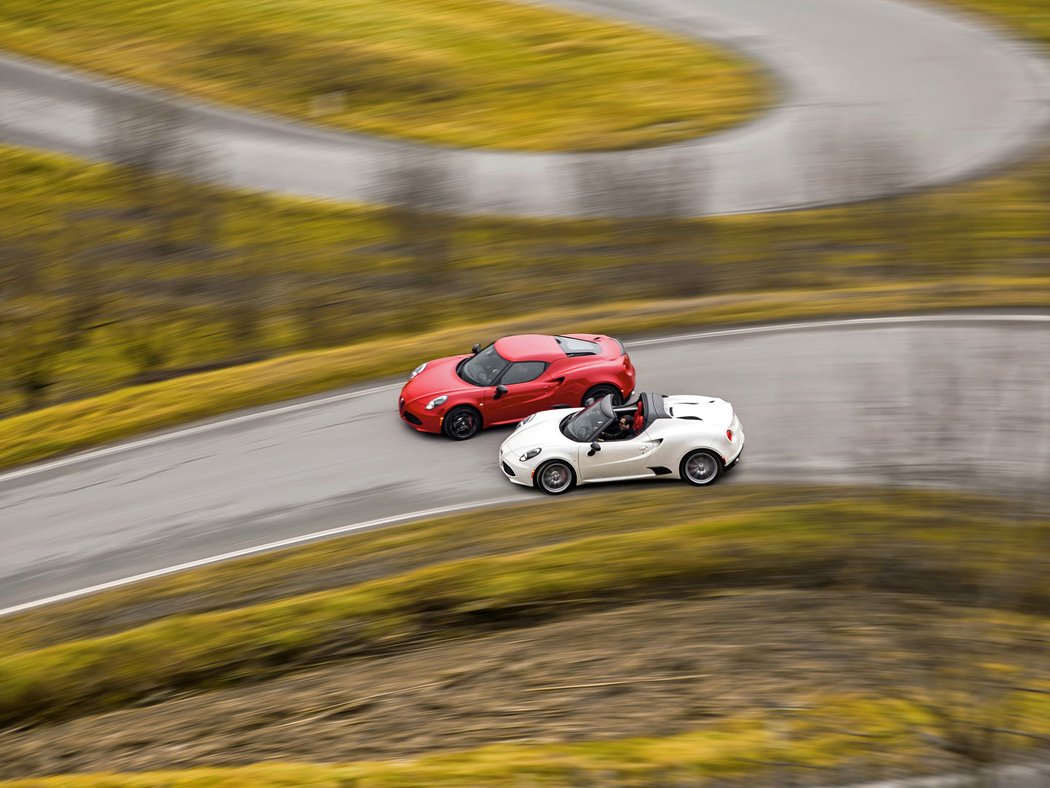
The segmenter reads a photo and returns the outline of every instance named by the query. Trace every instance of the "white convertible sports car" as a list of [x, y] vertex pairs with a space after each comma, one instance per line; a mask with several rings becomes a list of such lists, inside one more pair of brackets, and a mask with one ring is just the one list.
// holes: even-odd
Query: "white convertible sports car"
[[609, 395], [583, 408], [547, 410], [525, 418], [499, 448], [500, 467], [512, 483], [535, 487], [549, 494], [564, 494], [577, 484], [654, 477], [681, 479], [698, 486], [711, 484], [739, 461], [746, 437], [729, 401], [705, 396], [639, 393], [623, 405], [614, 406]]

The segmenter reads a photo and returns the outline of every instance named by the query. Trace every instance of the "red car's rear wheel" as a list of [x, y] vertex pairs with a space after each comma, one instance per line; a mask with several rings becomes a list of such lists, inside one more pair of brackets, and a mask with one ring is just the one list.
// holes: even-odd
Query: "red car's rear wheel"
[[585, 395], [581, 404], [585, 406], [588, 400], [598, 401], [608, 395], [612, 395], [612, 404], [615, 406], [622, 404], [623, 400], [622, 393], [614, 386], [610, 384], [600, 384], [589, 389]]

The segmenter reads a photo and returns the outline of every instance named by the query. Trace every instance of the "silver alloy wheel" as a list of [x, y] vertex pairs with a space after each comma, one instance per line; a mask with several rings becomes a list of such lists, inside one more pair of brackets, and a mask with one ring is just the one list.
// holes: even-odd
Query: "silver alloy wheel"
[[718, 475], [718, 462], [713, 455], [704, 451], [698, 451], [689, 456], [686, 461], [684, 471], [690, 482], [699, 485], [710, 484]]
[[564, 491], [568, 488], [572, 481], [572, 471], [564, 462], [550, 462], [541, 469], [540, 476], [540, 483], [544, 490], [550, 493], [556, 494]]

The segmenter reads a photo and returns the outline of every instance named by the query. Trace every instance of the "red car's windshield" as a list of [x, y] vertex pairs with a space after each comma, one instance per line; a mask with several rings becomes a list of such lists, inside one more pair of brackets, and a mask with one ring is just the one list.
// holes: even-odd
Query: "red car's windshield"
[[471, 358], [460, 364], [457, 371], [461, 378], [472, 385], [484, 387], [494, 385], [508, 363], [496, 350], [493, 344], [482, 350]]

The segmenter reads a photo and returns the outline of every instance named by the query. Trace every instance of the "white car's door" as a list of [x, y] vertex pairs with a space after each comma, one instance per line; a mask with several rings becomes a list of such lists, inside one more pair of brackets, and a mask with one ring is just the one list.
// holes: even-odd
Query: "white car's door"
[[581, 482], [587, 482], [652, 476], [653, 472], [648, 469], [650, 456], [659, 442], [650, 439], [646, 432], [627, 440], [599, 442], [600, 450], [591, 455], [589, 444], [580, 445], [578, 464]]

